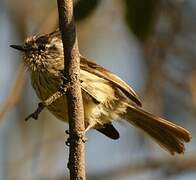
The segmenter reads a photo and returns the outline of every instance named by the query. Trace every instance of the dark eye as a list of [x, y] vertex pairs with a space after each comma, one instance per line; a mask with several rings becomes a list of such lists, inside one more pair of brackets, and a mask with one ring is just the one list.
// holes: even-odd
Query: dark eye
[[52, 47], [49, 47], [51, 51], [56, 51], [57, 49], [58, 48], [54, 45], [50, 46]]
[[38, 50], [41, 51], [45, 51], [46, 48], [45, 45], [40, 44], [38, 47]]

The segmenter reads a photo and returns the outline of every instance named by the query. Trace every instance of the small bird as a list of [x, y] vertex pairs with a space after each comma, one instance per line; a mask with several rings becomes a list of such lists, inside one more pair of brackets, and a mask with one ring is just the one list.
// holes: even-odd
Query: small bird
[[[131, 87], [116, 75], [99, 65], [80, 55], [80, 77], [83, 101], [84, 111], [85, 127], [86, 131], [92, 128], [102, 133], [112, 139], [119, 139], [119, 133], [112, 124], [113, 121], [120, 119], [124, 119], [134, 126], [142, 130], [154, 139], [160, 146], [164, 148], [172, 154], [179, 153], [184, 153], [185, 148], [184, 146], [184, 142], [189, 142], [191, 138], [191, 134], [185, 129], [162, 118], [156, 116], [145, 111], [141, 108], [142, 104], [137, 95]], [[32, 85], [38, 97], [42, 101], [44, 101], [50, 97], [59, 90], [59, 88], [62, 84], [62, 76], [64, 68], [64, 59], [63, 46], [60, 32], [57, 30], [52, 33], [28, 37], [23, 45], [11, 45], [11, 47], [21, 51], [23, 54], [24, 63], [31, 75]], [[50, 105], [46, 107], [51, 113], [59, 119], [67, 122], [68, 118], [66, 94], [65, 94]]]

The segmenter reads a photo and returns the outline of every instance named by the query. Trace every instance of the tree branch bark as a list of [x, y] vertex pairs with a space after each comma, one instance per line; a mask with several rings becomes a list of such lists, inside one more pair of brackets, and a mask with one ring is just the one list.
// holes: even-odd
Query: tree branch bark
[[67, 98], [68, 106], [70, 138], [70, 150], [68, 166], [70, 170], [70, 180], [86, 180], [85, 171], [85, 143], [84, 145], [85, 133], [83, 105], [80, 84], [80, 60], [77, 40], [76, 29], [74, 21], [73, 12], [73, 0], [57, 0], [59, 16], [59, 25], [62, 37], [63, 44], [64, 48], [64, 75], [67, 79], [67, 80], [71, 85], [67, 91]]

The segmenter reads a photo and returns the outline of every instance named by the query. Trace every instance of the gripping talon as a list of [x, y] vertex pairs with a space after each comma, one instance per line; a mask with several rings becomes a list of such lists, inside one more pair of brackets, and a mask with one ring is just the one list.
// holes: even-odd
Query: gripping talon
[[62, 73], [61, 78], [61, 80], [65, 83], [69, 82], [68, 81], [68, 80]]
[[88, 140], [85, 136], [82, 140], [83, 143], [86, 143]]
[[65, 143], [69, 148], [70, 145], [70, 141], [71, 141], [70, 137], [68, 137], [66, 142]]
[[69, 135], [70, 133], [70, 131], [69, 130], [65, 130], [65, 133]]
[[32, 118], [35, 120], [39, 119], [38, 118], [38, 114], [35, 112], [31, 114], [25, 118], [25, 121], [27, 121]]
[[35, 119], [36, 120], [37, 120], [39, 115], [44, 108], [44, 104], [43, 103], [39, 103], [38, 106], [38, 107], [35, 111], [25, 118], [25, 121], [27, 121], [31, 118]]
[[59, 88], [59, 91], [63, 94], [65, 94], [66, 91], [65, 90], [63, 85], [62, 84]]

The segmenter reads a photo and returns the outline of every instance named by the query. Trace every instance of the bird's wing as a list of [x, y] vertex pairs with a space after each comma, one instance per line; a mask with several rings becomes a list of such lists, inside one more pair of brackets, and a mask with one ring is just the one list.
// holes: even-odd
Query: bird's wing
[[141, 102], [138, 97], [137, 95], [131, 87], [126, 83], [122, 80], [116, 75], [99, 65], [93, 62], [88, 60], [84, 57], [81, 56], [80, 61], [80, 65], [81, 69], [98, 76], [109, 81], [111, 83], [119, 88], [125, 95], [139, 106], [142, 106]]

